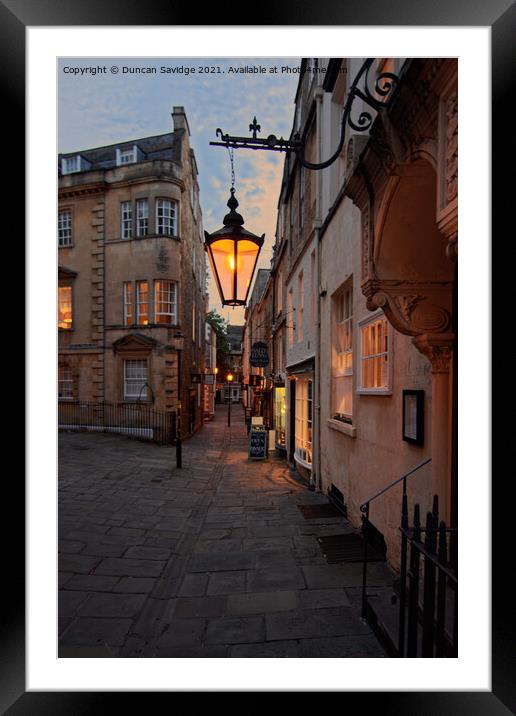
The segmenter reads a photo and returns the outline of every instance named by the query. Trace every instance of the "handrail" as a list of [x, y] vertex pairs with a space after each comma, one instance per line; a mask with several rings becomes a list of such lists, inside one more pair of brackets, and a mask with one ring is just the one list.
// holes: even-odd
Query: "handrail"
[[366, 512], [370, 503], [371, 502], [389, 490], [394, 486], [408, 477], [427, 464], [431, 461], [431, 457], [427, 459], [402, 476], [375, 494], [367, 500], [360, 505], [360, 511], [364, 513]]

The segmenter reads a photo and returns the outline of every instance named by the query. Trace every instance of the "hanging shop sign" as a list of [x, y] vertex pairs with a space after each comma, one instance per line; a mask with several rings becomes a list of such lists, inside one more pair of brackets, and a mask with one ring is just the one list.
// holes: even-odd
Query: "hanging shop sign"
[[250, 364], [255, 367], [265, 367], [269, 365], [269, 358], [267, 345], [263, 342], [255, 342], [251, 348], [250, 360]]

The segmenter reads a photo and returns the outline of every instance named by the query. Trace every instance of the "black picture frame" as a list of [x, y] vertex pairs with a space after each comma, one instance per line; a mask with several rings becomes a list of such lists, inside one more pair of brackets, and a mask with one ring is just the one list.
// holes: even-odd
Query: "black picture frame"
[[[77, 0], [68, 3], [55, 0], [1, 0], [0, 5], [0, 76], [2, 85], [3, 117], [8, 123], [8, 140], [2, 142], [4, 165], [10, 169], [9, 213], [5, 216], [4, 231], [11, 236], [20, 237], [20, 218], [25, 215], [23, 180], [25, 136], [25, 31], [28, 26], [135, 25], [198, 25], [198, 7], [161, 0], [128, 3], [124, 0]], [[472, 3], [465, 0], [434, 0], [430, 2], [375, 0], [365, 3], [324, 0], [314, 4], [308, 0], [288, 0], [279, 4], [265, 0], [262, 4], [234, 9], [238, 25], [269, 24], [291, 26], [383, 25], [388, 26], [482, 26], [492, 28], [492, 85], [493, 107], [492, 127], [504, 127], [508, 117], [514, 71], [514, 38], [516, 34], [516, 8], [511, 0], [492, 0], [488, 3]], [[348, 692], [344, 696], [347, 709], [367, 709], [386, 716], [477, 716], [505, 716], [516, 711], [514, 641], [515, 584], [507, 578], [506, 547], [513, 539], [511, 526], [512, 503], [504, 499], [506, 487], [494, 478], [492, 501], [497, 510], [493, 533], [492, 664], [492, 690], [488, 692]], [[9, 480], [4, 480], [4, 504], [9, 506], [10, 528], [8, 549], [4, 551], [4, 605], [0, 645], [1, 653], [0, 712], [11, 716], [47, 714], [99, 714], [119, 708], [120, 694], [101, 693], [79, 692], [25, 691], [25, 486], [21, 471], [13, 469]], [[512, 204], [512, 183], [502, 181], [502, 162], [506, 165], [507, 131], [493, 132], [493, 182], [492, 201], [493, 233], [501, 233], [501, 222]], [[216, 4], [203, 6], [202, 24], [210, 26], [227, 25], [227, 13]], [[147, 711], [158, 693], [127, 694], [133, 707], [143, 706]], [[511, 445], [507, 425], [493, 435], [493, 455], [502, 446]], [[25, 404], [16, 380], [17, 391], [12, 393], [13, 405]], [[500, 268], [499, 252], [493, 259], [493, 268]], [[501, 286], [496, 295], [500, 303]]]
[[404, 389], [402, 392], [402, 440], [415, 445], [422, 446], [424, 443], [424, 390], [416, 390]]

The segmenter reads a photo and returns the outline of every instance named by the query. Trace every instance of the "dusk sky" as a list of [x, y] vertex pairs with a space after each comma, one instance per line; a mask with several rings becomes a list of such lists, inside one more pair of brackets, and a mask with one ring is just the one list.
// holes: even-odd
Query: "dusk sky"
[[[210, 146], [208, 142], [216, 140], [215, 131], [219, 126], [225, 133], [249, 137], [249, 125], [255, 114], [261, 127], [260, 137], [272, 134], [288, 138], [292, 126], [295, 94], [300, 74], [281, 69], [285, 67], [298, 69], [301, 58], [229, 58], [152, 58], [84, 58], [60, 59], [58, 66], [58, 152], [72, 152], [172, 131], [172, 106], [184, 106], [191, 131], [190, 139], [198, 164], [201, 202], [204, 228], [210, 233], [221, 227], [231, 184], [230, 164], [227, 148]], [[284, 158], [284, 153], [235, 149], [236, 194], [247, 229], [258, 235], [266, 235], [258, 266], [269, 268], [276, 223], [276, 210]], [[210, 273], [210, 305], [232, 323], [244, 323], [243, 309], [223, 308]], [[161, 74], [162, 67], [219, 67], [221, 73]], [[123, 74], [122, 67], [157, 67], [157, 74]], [[228, 68], [265, 66], [266, 74], [232, 73]], [[107, 73], [73, 74], [63, 68], [92, 68], [107, 67]], [[114, 75], [109, 69], [117, 65], [120, 71]], [[270, 67], [278, 67], [277, 72], [270, 72]]]

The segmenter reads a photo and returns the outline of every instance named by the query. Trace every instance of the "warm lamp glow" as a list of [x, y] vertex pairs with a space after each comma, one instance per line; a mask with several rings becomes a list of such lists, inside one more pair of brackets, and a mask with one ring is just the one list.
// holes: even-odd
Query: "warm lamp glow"
[[205, 233], [205, 248], [207, 252], [211, 267], [223, 305], [237, 306], [246, 304], [248, 295], [258, 258], [264, 239], [264, 234], [260, 237], [255, 235], [243, 228], [244, 220], [235, 210], [238, 204], [234, 194], [234, 189], [231, 189], [231, 197], [227, 203], [231, 211], [224, 218], [222, 228], [212, 234]]
[[230, 372], [227, 376], [227, 380], [228, 382], [232, 382], [234, 377], [233, 376]]

